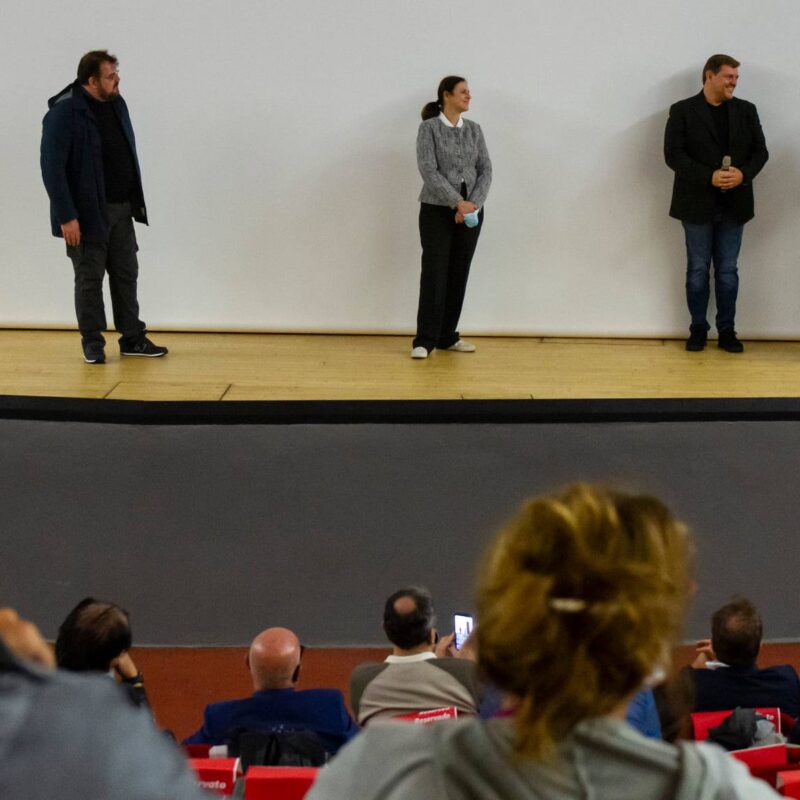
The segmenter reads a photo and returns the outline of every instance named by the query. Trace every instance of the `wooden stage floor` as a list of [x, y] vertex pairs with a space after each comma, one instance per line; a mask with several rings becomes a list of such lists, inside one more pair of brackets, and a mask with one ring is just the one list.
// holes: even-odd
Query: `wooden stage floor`
[[153, 340], [170, 348], [170, 355], [160, 359], [120, 358], [114, 335], [108, 336], [106, 365], [83, 364], [78, 335], [68, 331], [0, 330], [0, 394], [79, 398], [98, 398], [155, 401], [370, 400], [723, 398], [800, 397], [800, 342], [746, 341], [746, 353], [737, 356], [720, 351], [713, 341], [703, 354], [685, 353], [683, 340], [582, 339], [469, 337], [479, 348], [473, 355], [437, 351], [426, 360], [411, 360], [408, 336], [244, 334], [224, 333], [153, 333]]

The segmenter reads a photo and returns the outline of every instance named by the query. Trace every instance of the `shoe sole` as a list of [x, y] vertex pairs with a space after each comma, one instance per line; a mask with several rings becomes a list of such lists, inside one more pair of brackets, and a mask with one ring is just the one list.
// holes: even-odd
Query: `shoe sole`
[[104, 364], [105, 362], [105, 358], [101, 359], [89, 359], [85, 357], [84, 358], [85, 363], [90, 364]]
[[151, 358], [162, 357], [168, 354], [166, 353], [149, 354], [147, 353], [139, 353], [123, 352], [121, 351], [120, 356], [147, 357]]

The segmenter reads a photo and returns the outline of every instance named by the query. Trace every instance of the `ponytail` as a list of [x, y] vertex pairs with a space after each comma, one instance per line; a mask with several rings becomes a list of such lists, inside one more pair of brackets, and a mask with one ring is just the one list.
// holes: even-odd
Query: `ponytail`
[[423, 121], [433, 118], [438, 117], [441, 111], [441, 107], [437, 101], [431, 101], [433, 102], [426, 103], [422, 110], [421, 115]]

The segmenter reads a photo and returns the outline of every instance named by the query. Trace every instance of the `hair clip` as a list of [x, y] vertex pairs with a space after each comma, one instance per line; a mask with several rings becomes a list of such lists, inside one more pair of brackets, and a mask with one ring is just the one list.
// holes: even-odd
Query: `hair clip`
[[567, 613], [577, 613], [585, 610], [587, 604], [584, 600], [576, 598], [551, 598], [548, 602], [549, 607], [558, 612]]

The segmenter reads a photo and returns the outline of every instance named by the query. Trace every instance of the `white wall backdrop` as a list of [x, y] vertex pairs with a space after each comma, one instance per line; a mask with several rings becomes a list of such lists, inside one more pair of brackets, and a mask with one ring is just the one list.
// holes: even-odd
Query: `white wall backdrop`
[[3, 112], [0, 124], [0, 324], [6, 326], [73, 326], [72, 273], [61, 242], [49, 236], [48, 205], [37, 166], [41, 124], [47, 99], [72, 80], [82, 52], [107, 47], [120, 58], [121, 88], [133, 114], [151, 227], [139, 226], [142, 314], [150, 327], [174, 329], [408, 332], [415, 322], [419, 263], [415, 138], [420, 109], [446, 73], [464, 74], [474, 94], [470, 116], [482, 124], [493, 160], [494, 180], [462, 319], [462, 330], [471, 333], [610, 335], [672, 335], [688, 325], [683, 296], [683, 243], [680, 223], [667, 217], [672, 179], [661, 152], [668, 105], [699, 90], [701, 66], [710, 53], [727, 52], [743, 61], [737, 95], [757, 103], [772, 158], [756, 181], [756, 219], [747, 225], [742, 255], [738, 327], [743, 336], [800, 338], [799, 208], [800, 54], [796, 40], [800, 11], [797, 0], [735, 0], [723, 6], [687, 0], [580, 0], [338, 1], [282, 0], [109, 0], [101, 5], [3, 0]]

